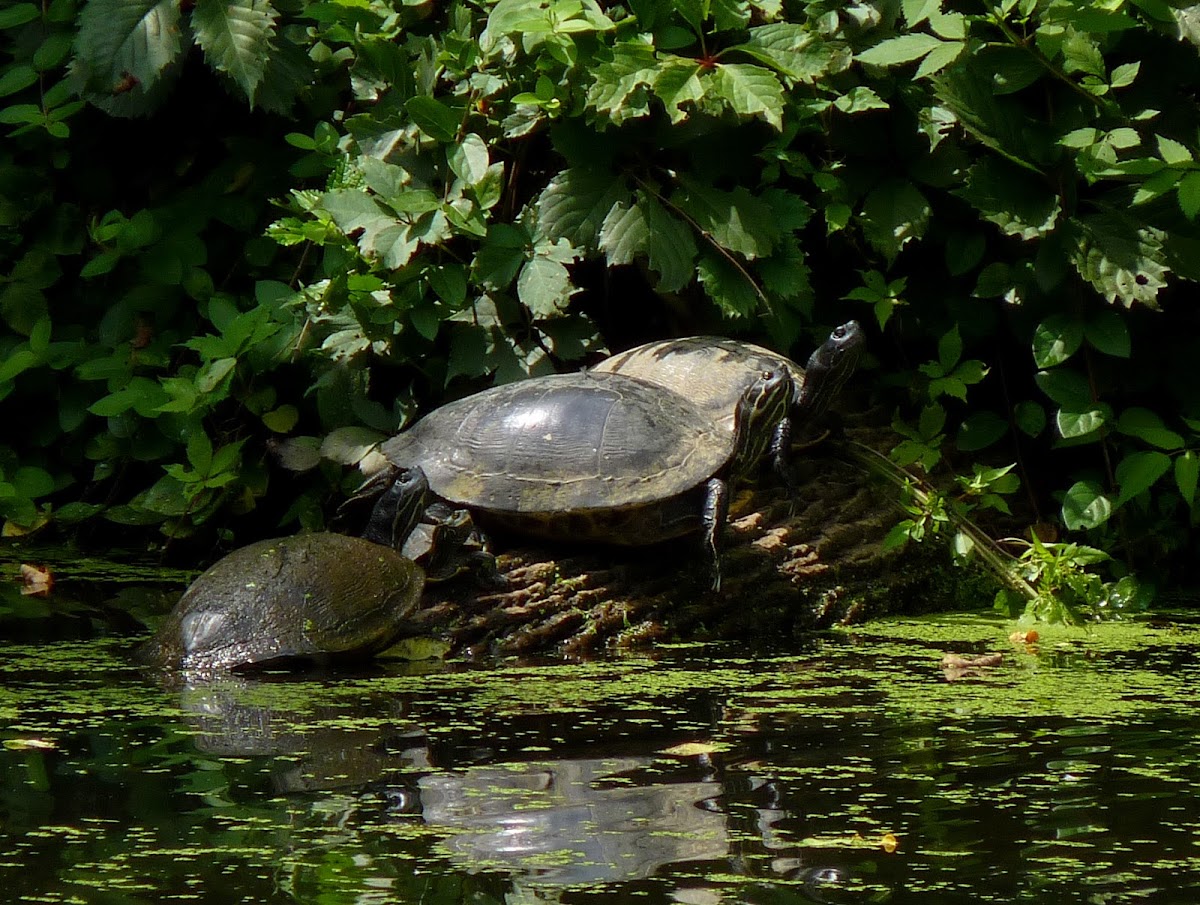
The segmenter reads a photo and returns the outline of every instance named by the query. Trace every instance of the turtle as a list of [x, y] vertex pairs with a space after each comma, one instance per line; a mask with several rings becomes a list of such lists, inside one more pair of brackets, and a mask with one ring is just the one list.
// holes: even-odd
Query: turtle
[[325, 531], [260, 541], [235, 550], [212, 565], [191, 584], [153, 637], [136, 651], [139, 661], [160, 667], [189, 670], [240, 670], [296, 661], [320, 663], [364, 659], [390, 646], [410, 625], [426, 580], [422, 567], [398, 551], [423, 512], [428, 483], [419, 469], [400, 470], [373, 510], [371, 530], [387, 544]]
[[734, 429], [736, 403], [747, 386], [765, 370], [787, 370], [794, 388], [789, 417], [779, 421], [770, 448], [771, 463], [788, 484], [787, 461], [792, 435], [805, 423], [820, 416], [856, 367], [864, 344], [864, 332], [857, 321], [851, 320], [835, 328], [825, 342], [813, 352], [804, 370], [788, 358], [758, 345], [734, 339], [712, 336], [695, 336], [651, 342], [607, 358], [591, 368], [593, 373], [619, 373], [645, 380], [688, 397], [731, 433]]
[[484, 525], [541, 538], [641, 547], [700, 531], [711, 562], [714, 588], [720, 588], [720, 538], [728, 510], [728, 482], [744, 475], [761, 459], [780, 420], [785, 418], [793, 390], [787, 370], [766, 370], [750, 382], [735, 405], [735, 428], [729, 431], [683, 396], [631, 376], [590, 372], [544, 375], [489, 389], [439, 407], [379, 447], [390, 466], [371, 478], [360, 492], [369, 494], [372, 483], [390, 481], [390, 469], [419, 467], [427, 477], [433, 498], [469, 512]]

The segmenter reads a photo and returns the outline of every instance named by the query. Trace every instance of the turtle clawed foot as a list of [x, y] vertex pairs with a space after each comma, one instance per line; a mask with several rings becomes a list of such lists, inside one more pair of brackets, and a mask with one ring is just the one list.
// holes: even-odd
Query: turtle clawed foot
[[512, 585], [509, 579], [499, 572], [495, 558], [492, 554], [485, 551], [478, 551], [470, 555], [470, 562], [469, 566], [476, 584], [481, 590], [498, 593], [510, 590]]

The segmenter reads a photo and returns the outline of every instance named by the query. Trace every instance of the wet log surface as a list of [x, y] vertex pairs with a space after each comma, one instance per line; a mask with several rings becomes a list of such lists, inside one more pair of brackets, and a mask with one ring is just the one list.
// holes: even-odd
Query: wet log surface
[[[443, 639], [456, 655], [583, 654], [597, 649], [647, 646], [656, 642], [710, 639], [784, 639], [819, 628], [848, 624], [885, 614], [981, 604], [963, 597], [986, 593], [986, 581], [953, 565], [943, 542], [886, 550], [882, 541], [899, 518], [896, 488], [873, 480], [849, 458], [836, 439], [799, 451], [794, 464], [797, 492], [794, 497], [770, 481], [734, 491], [723, 557], [721, 590], [711, 591], [708, 565], [695, 537], [643, 549], [609, 547], [567, 548], [516, 540], [497, 545], [498, 565], [510, 586], [502, 592], [484, 592], [463, 580], [428, 587], [418, 621], [427, 636]], [[885, 452], [896, 440], [878, 411], [846, 421], [843, 436]]]

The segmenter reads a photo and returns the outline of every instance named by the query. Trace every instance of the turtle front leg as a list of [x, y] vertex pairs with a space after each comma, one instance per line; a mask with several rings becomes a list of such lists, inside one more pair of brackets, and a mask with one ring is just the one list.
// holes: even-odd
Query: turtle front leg
[[713, 577], [712, 590], [719, 591], [721, 586], [721, 575], [720, 552], [722, 535], [728, 515], [729, 507], [729, 496], [727, 484], [724, 480], [714, 477], [707, 482], [705, 498], [702, 511], [702, 532], [704, 544], [710, 558]]
[[774, 431], [768, 453], [773, 470], [778, 478], [787, 489], [791, 498], [795, 496], [796, 486], [790, 468], [790, 456], [793, 431], [791, 420], [788, 416], [779, 421]]

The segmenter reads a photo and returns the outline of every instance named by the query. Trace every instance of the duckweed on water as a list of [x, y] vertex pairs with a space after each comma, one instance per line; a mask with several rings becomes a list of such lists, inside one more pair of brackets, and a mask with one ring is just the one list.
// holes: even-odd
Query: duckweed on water
[[[1162, 888], [1190, 897], [1200, 889], [1194, 839], [1200, 838], [1200, 738], [1192, 714], [1200, 631], [1189, 625], [1104, 625], [1085, 630], [1045, 629], [1033, 645], [1009, 641], [1013, 624], [983, 619], [909, 619], [824, 635], [803, 652], [750, 654], [727, 646], [661, 648], [653, 654], [570, 664], [384, 664], [360, 675], [232, 677], [206, 683], [162, 682], [127, 665], [128, 641], [1, 647], [0, 847], [0, 880], [22, 900], [47, 902], [228, 901], [228, 890], [260, 902], [445, 902], [586, 901], [591, 895], [630, 895], [665, 904], [704, 891], [705, 901], [1054, 902], [1133, 902]], [[1001, 664], [950, 681], [940, 665], [946, 652], [1003, 654]]]

